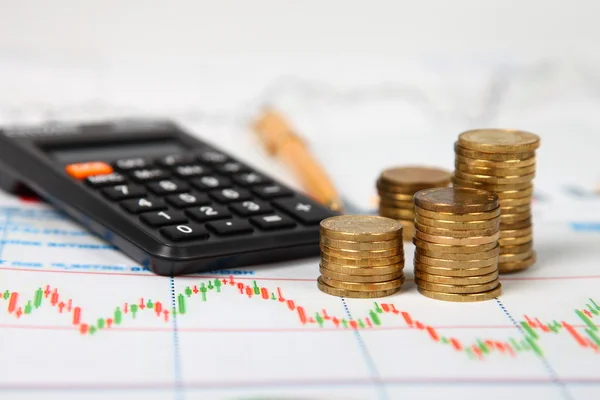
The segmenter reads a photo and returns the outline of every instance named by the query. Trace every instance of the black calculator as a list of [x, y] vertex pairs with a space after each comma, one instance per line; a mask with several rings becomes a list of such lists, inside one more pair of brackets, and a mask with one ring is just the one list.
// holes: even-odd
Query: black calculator
[[172, 276], [316, 256], [319, 252], [319, 222], [337, 213], [233, 157], [226, 152], [192, 135], [171, 120], [121, 119], [93, 123], [52, 123], [35, 126], [22, 126], [0, 129], [0, 187], [12, 193], [28, 188], [91, 231], [158, 275]]

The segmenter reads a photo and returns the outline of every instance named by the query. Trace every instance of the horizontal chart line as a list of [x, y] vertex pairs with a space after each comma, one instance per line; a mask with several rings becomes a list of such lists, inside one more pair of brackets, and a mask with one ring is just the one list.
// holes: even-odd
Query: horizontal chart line
[[[360, 378], [342, 378], [340, 379], [306, 380], [236, 381], [208, 382], [184, 382], [180, 387], [184, 389], [199, 389], [203, 390], [214, 389], [268, 388], [319, 386], [359, 386], [372, 385], [376, 383], [370, 379]], [[452, 386], [473, 385], [521, 385], [525, 386], [538, 385], [554, 385], [553, 381], [548, 379], [535, 377], [527, 378], [518, 377], [512, 378], [441, 377], [439, 378], [380, 378], [378, 384], [393, 385], [448, 385]], [[54, 384], [29, 382], [25, 384], [0, 384], [0, 391], [33, 391], [100, 390], [142, 390], [173, 389], [174, 384], [169, 382], [161, 383], [113, 383], [109, 382], [89, 384]], [[566, 384], [575, 385], [600, 385], [600, 378], [592, 377], [567, 377], [560, 380]]]
[[[327, 327], [319, 328], [218, 328], [190, 328], [178, 327], [178, 332], [217, 333], [284, 333], [307, 332], [352, 332], [352, 330], [341, 330], [338, 328], [331, 328]], [[72, 326], [48, 325], [0, 324], [0, 329], [46, 330], [65, 331], [77, 331], [77, 328]], [[455, 329], [459, 330], [463, 329], [467, 330], [474, 329], [516, 329], [514, 325], [430, 325], [435, 329]], [[171, 327], [166, 326], [164, 327], [111, 327], [110, 332], [173, 332]], [[395, 327], [373, 327], [364, 332], [408, 330], [413, 329], [408, 326], [399, 326]], [[576, 328], [586, 328], [585, 324], [571, 325]]]
[[[101, 275], [127, 276], [154, 277], [165, 278], [149, 272], [131, 273], [112, 272], [82, 271], [56, 270], [23, 268], [0, 267], [0, 271], [3, 270], [23, 272], [31, 272], [42, 273], [40, 272], [52, 273]], [[500, 279], [504, 281], [520, 281], [543, 280], [566, 280], [589, 279], [600, 279], [600, 275], [583, 275], [579, 276], [568, 276], [546, 277], [501, 277]], [[313, 278], [287, 278], [261, 277], [254, 275], [248, 276], [236, 275], [236, 279], [245, 280], [283, 281], [316, 282], [317, 275]], [[225, 275], [208, 275], [198, 274], [194, 275], [177, 276], [176, 279], [214, 278], [220, 278]], [[413, 279], [407, 278], [407, 282]], [[407, 272], [411, 272], [409, 267]]]

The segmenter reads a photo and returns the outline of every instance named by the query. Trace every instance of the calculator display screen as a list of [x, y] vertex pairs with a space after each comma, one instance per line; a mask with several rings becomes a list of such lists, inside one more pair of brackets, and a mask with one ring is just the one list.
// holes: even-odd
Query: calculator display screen
[[149, 157], [174, 154], [183, 153], [186, 149], [184, 145], [173, 139], [166, 139], [164, 140], [159, 140], [139, 142], [133, 142], [102, 144], [87, 144], [84, 146], [80, 146], [53, 148], [48, 148], [44, 150], [54, 159], [62, 163], [68, 163], [92, 161], [102, 161], [133, 157]]

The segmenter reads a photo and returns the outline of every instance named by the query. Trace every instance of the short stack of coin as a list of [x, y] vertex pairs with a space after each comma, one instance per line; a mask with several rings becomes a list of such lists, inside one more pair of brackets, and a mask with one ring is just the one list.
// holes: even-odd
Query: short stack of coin
[[321, 250], [320, 275], [318, 279], [318, 286], [320, 290], [330, 295], [353, 298], [372, 298], [388, 296], [398, 292], [404, 282], [404, 270], [403, 225], [392, 219], [376, 216], [346, 215], [325, 218], [320, 224], [320, 246]]
[[433, 299], [460, 302], [473, 302], [493, 299], [501, 294], [501, 286], [498, 268], [500, 221], [499, 199], [493, 192], [468, 188], [433, 188], [415, 193], [415, 236], [413, 241], [415, 245], [414, 264], [415, 282], [420, 293]]
[[481, 129], [461, 133], [455, 145], [455, 175], [453, 179], [454, 186], [478, 188], [491, 191], [498, 195], [501, 209], [499, 272], [504, 273], [520, 271], [532, 266], [536, 260], [536, 253], [533, 247], [532, 216], [531, 209], [536, 163], [536, 150], [540, 145], [540, 137], [530, 132], [500, 129]]
[[395, 167], [384, 170], [380, 175], [376, 185], [380, 199], [379, 206], [379, 215], [385, 217], [396, 219], [404, 225], [404, 240], [412, 240], [414, 233], [414, 207], [413, 198], [415, 193], [420, 190], [438, 187], [450, 187], [452, 174], [446, 170], [430, 167], [405, 166], [407, 167]]

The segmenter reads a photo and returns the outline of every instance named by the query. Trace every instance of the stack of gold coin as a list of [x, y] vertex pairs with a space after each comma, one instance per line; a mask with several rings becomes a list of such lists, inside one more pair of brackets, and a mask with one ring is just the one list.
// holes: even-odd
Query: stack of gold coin
[[385, 217], [396, 219], [404, 226], [404, 240], [411, 240], [414, 234], [414, 207], [413, 198], [415, 193], [420, 190], [438, 187], [450, 187], [452, 174], [446, 170], [430, 167], [405, 166], [407, 167], [395, 167], [384, 170], [380, 175], [376, 185], [380, 199], [379, 206], [379, 215]]
[[499, 273], [517, 272], [532, 266], [536, 260], [536, 253], [533, 246], [532, 218], [531, 207], [533, 192], [533, 180], [535, 176], [536, 158], [535, 150], [540, 146], [540, 137], [532, 133], [521, 131], [498, 129], [471, 130], [460, 134], [455, 146], [455, 172], [453, 180], [454, 186], [477, 188], [491, 191], [498, 195], [501, 209]]
[[402, 224], [392, 219], [376, 216], [343, 215], [324, 219], [320, 224], [320, 246], [321, 250], [320, 275], [318, 279], [318, 286], [320, 290], [331, 295], [352, 298], [372, 298], [388, 296], [398, 292], [404, 282], [403, 270], [404, 266], [403, 231]]
[[499, 247], [498, 243], [500, 222], [499, 198], [493, 193], [483, 190], [467, 188], [433, 188], [415, 193], [415, 236], [412, 241], [415, 245], [414, 264], [415, 282], [420, 293], [434, 299], [459, 302], [468, 302], [489, 300], [501, 295], [498, 266]]

